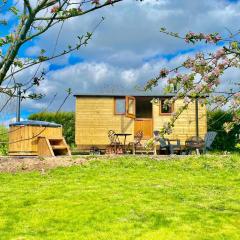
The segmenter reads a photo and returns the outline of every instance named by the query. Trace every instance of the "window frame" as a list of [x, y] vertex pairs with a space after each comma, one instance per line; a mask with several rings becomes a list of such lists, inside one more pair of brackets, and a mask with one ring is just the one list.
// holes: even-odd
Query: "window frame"
[[[135, 97], [130, 96], [126, 96], [125, 100], [126, 108], [126, 117], [127, 117], [135, 119], [136, 117], [136, 101]], [[133, 113], [129, 113], [129, 100], [132, 100], [134, 105], [133, 107], [134, 109], [134, 113], [132, 114]]]
[[166, 100], [166, 99], [170, 99], [168, 98], [160, 98], [159, 101], [159, 115], [162, 116], [168, 116], [172, 115], [172, 114], [174, 111], [174, 103], [171, 104], [171, 112], [166, 113], [162, 112], [162, 102]]
[[[126, 101], [125, 97], [114, 97], [114, 115], [125, 115], [126, 113]], [[117, 113], [117, 110], [116, 112], [117, 108], [116, 105], [117, 107], [117, 99], [120, 99], [125, 101], [125, 109], [124, 113]]]

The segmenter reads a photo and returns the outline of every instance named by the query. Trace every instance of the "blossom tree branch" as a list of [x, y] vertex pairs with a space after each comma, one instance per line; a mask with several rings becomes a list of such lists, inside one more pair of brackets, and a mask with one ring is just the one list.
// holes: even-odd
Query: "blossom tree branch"
[[[5, 19], [0, 19], [0, 25], [6, 25], [13, 29], [10, 33], [0, 38], [0, 92], [9, 94], [10, 96], [12, 93], [9, 88], [4, 87], [4, 81], [16, 74], [27, 68], [40, 63], [48, 61], [57, 57], [60, 57], [73, 51], [77, 50], [82, 46], [86, 46], [91, 37], [92, 33], [87, 33], [86, 36], [78, 36], [78, 43], [74, 46], [69, 46], [68, 48], [53, 56], [48, 56], [48, 55], [43, 48], [40, 55], [36, 58], [30, 59], [22, 59], [19, 55], [19, 51], [25, 44], [39, 36], [40, 36], [54, 26], [69, 19], [76, 17], [81, 16], [108, 6], [112, 6], [124, 0], [78, 0], [74, 1], [68, 0], [43, 0], [33, 3], [29, 0], [25, 0], [16, 5], [13, 5], [9, 8], [4, 2], [0, 7], [10, 12], [18, 20], [18, 24], [15, 26], [7, 25], [9, 24]], [[12, 89], [17, 88], [13, 84]]]
[[[233, 124], [240, 124], [240, 81], [236, 82], [234, 89], [226, 88], [227, 84], [222, 77], [228, 68], [235, 68], [239, 69], [240, 65], [240, 50], [239, 31], [236, 33], [232, 33], [227, 37], [220, 36], [218, 33], [213, 33], [209, 34], [188, 32], [185, 36], [181, 36], [177, 33], [167, 31], [165, 28], [161, 28], [161, 32], [172, 37], [183, 40], [188, 44], [204, 43], [213, 45], [218, 49], [214, 52], [207, 53], [201, 52], [196, 53], [193, 57], [189, 57], [178, 66], [172, 69], [168, 69], [164, 68], [159, 71], [159, 75], [149, 80], [145, 86], [145, 91], [149, 90], [158, 85], [159, 81], [163, 81], [166, 82], [165, 93], [174, 93], [174, 97], [164, 103], [168, 106], [180, 98], [183, 99], [185, 106], [187, 106], [197, 98], [198, 98], [201, 104], [208, 104], [219, 108], [231, 106], [231, 110], [234, 114]], [[165, 135], [174, 125], [175, 119], [181, 115], [177, 113], [173, 113], [172, 120], [160, 131]], [[221, 86], [222, 82], [226, 86], [221, 92], [218, 90]], [[225, 126], [229, 125], [234, 126], [230, 123]]]

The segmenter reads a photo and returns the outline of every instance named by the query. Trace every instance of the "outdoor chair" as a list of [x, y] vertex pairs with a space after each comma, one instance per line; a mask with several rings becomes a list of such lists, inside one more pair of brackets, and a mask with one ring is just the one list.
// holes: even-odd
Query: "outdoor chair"
[[106, 153], [109, 154], [119, 154], [123, 153], [123, 147], [122, 147], [123, 145], [119, 140], [115, 134], [116, 133], [112, 130], [109, 130], [108, 132], [108, 136], [110, 143], [106, 150]]
[[165, 140], [167, 139], [161, 138], [160, 133], [159, 131], [153, 131], [154, 139], [155, 144], [157, 144], [159, 141], [160, 145], [159, 151], [163, 151], [167, 154], [169, 154], [169, 149], [168, 142]]
[[217, 134], [217, 132], [211, 131], [209, 133], [208, 131], [205, 135], [204, 142], [205, 142], [203, 152], [206, 153], [206, 151], [211, 149], [211, 146]]
[[[160, 144], [160, 149], [159, 147], [160, 152], [163, 151], [168, 154], [174, 154], [176, 152], [180, 154], [181, 153], [181, 149], [180, 140], [176, 139], [172, 139], [162, 138], [159, 131], [154, 131], [154, 139], [155, 143], [159, 142]], [[175, 144], [170, 143], [172, 142], [175, 142]]]
[[141, 141], [143, 137], [143, 131], [138, 131], [134, 136], [134, 142], [130, 142], [128, 145], [128, 149], [134, 154], [136, 153], [136, 151], [145, 149], [146, 148], [142, 145]]

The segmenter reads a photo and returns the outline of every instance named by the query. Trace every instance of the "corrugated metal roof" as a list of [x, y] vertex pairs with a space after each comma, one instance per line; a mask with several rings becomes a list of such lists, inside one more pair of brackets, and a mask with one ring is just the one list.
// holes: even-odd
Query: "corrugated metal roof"
[[8, 125], [11, 126], [36, 126], [51, 127], [61, 127], [62, 125], [50, 122], [43, 121], [27, 120], [28, 121], [24, 121], [16, 122]]
[[168, 97], [175, 96], [175, 94], [167, 94], [159, 93], [161, 94], [151, 93], [147, 93], [143, 92], [145, 93], [129, 93], [125, 94], [121, 93], [82, 93], [74, 94], [75, 97], [123, 97], [127, 96], [142, 97]]

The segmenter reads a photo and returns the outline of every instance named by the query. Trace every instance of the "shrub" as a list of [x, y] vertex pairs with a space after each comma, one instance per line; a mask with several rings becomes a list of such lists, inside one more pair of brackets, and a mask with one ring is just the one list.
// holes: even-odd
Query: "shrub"
[[8, 143], [7, 145], [8, 139], [8, 129], [5, 127], [1, 125], [0, 126], [0, 155], [7, 155], [8, 153]]
[[27, 118], [30, 120], [37, 120], [50, 122], [54, 122], [62, 125], [63, 127], [63, 134], [66, 140], [69, 145], [74, 145], [75, 141], [75, 113], [73, 112], [61, 112], [57, 113], [53, 112], [41, 112], [39, 113], [32, 114]]
[[223, 123], [232, 121], [233, 116], [232, 116], [231, 112], [220, 110], [216, 110], [218, 111], [209, 111], [208, 114], [208, 131], [216, 131], [217, 133], [216, 139], [214, 141], [212, 147], [217, 150], [237, 150], [236, 146], [239, 140], [240, 126], [240, 125], [235, 125], [233, 129], [229, 132], [228, 133], [224, 130]]

